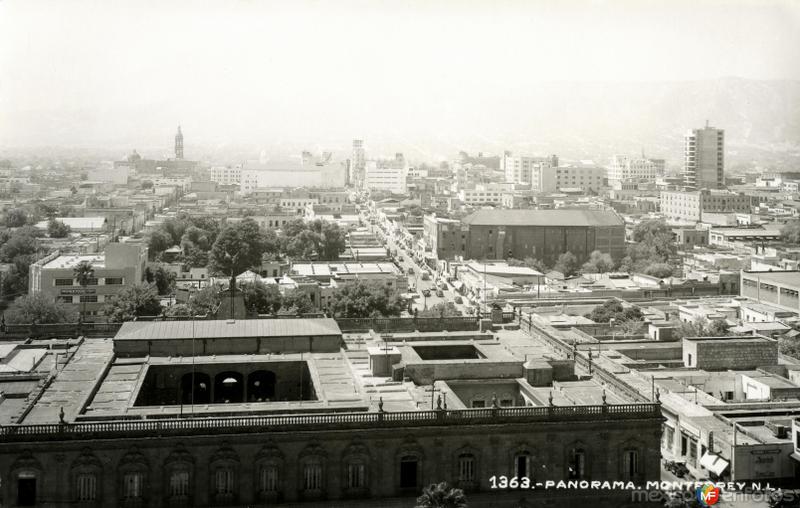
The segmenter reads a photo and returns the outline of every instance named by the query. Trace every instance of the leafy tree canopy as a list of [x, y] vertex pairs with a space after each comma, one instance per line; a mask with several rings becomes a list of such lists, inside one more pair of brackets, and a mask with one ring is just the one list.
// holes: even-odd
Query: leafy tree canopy
[[120, 322], [129, 321], [139, 316], [153, 316], [160, 315], [162, 311], [156, 287], [153, 284], [146, 283], [139, 284], [126, 288], [109, 300], [104, 307], [104, 312], [110, 322]]
[[35, 293], [22, 296], [13, 302], [5, 314], [7, 321], [11, 323], [27, 324], [62, 323], [73, 323], [77, 321], [78, 317], [77, 312], [72, 307], [65, 304], [56, 302], [51, 298], [42, 293]]
[[333, 311], [336, 316], [354, 318], [399, 316], [405, 307], [404, 302], [396, 292], [385, 286], [358, 281], [352, 284], [345, 285], [336, 289], [333, 296]]

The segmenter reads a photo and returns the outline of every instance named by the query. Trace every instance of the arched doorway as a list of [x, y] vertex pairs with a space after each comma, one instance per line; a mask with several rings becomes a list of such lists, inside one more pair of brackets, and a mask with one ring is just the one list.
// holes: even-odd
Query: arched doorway
[[219, 373], [215, 378], [214, 391], [214, 403], [239, 403], [244, 401], [244, 384], [243, 375], [239, 373], [231, 371]]
[[248, 393], [248, 402], [258, 402], [274, 400], [275, 396], [276, 374], [271, 371], [260, 370], [252, 373], [248, 376], [247, 395]]
[[[181, 400], [182, 404], [206, 404], [210, 403], [211, 387], [210, 376], [201, 372], [183, 374], [181, 381]], [[192, 380], [194, 376], [194, 391]]]

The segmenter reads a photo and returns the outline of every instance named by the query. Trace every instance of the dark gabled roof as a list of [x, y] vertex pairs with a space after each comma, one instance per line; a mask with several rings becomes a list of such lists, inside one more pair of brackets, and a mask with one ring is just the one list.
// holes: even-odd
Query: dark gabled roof
[[482, 226], [494, 225], [517, 226], [624, 226], [624, 221], [615, 212], [595, 210], [502, 210], [480, 210], [464, 218], [462, 222], [466, 224]]
[[241, 338], [341, 335], [341, 331], [335, 320], [327, 318], [316, 318], [300, 319], [291, 318], [287, 319], [206, 320], [186, 321], [143, 321], [125, 322], [113, 340], [150, 340], [173, 339]]

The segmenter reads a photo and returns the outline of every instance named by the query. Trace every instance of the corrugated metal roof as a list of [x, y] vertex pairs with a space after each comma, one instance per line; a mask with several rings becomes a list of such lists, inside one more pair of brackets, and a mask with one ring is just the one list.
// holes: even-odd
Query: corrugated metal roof
[[523, 226], [620, 226], [624, 224], [622, 218], [612, 211], [586, 210], [514, 210], [479, 210], [463, 219], [463, 223], [472, 225]]
[[230, 338], [310, 336], [341, 335], [341, 331], [335, 320], [328, 318], [310, 318], [306, 319], [258, 319], [229, 321], [225, 320], [169, 321], [149, 321], [127, 322], [122, 325], [114, 340], [136, 340]]

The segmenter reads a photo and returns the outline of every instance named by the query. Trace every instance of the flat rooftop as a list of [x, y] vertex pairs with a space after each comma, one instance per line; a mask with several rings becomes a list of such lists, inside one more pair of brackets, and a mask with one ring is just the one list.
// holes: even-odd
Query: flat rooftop
[[85, 261], [91, 263], [95, 269], [101, 268], [105, 268], [105, 254], [99, 254], [97, 255], [65, 255], [59, 256], [44, 265], [43, 269], [71, 269], [77, 266], [80, 262]]
[[753, 280], [757, 280], [761, 282], [771, 283], [786, 286], [800, 286], [800, 271], [768, 271], [764, 272], [758, 271], [743, 271], [742, 276]]
[[761, 342], [770, 343], [775, 341], [766, 337], [756, 336], [724, 336], [722, 337], [687, 337], [683, 338], [684, 341], [727, 344], [736, 343], [748, 344], [755, 342]]

